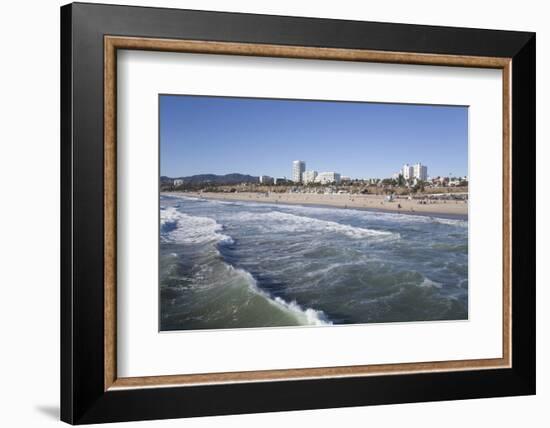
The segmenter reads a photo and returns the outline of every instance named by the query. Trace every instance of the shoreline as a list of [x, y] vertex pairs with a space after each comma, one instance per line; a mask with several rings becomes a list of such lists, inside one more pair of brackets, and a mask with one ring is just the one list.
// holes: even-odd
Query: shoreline
[[433, 201], [427, 204], [419, 204], [416, 200], [398, 199], [392, 202], [385, 201], [383, 196], [375, 195], [335, 195], [313, 194], [262, 194], [249, 192], [245, 193], [209, 193], [187, 192], [161, 192], [161, 195], [189, 197], [222, 201], [247, 202], [288, 205], [314, 206], [328, 208], [350, 209], [411, 215], [432, 216], [444, 218], [466, 220], [468, 219], [468, 203], [461, 201]]

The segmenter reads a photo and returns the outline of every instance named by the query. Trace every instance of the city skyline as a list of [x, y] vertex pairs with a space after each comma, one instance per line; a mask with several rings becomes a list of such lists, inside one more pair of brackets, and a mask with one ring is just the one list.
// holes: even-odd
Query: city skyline
[[352, 178], [390, 178], [406, 161], [421, 162], [430, 166], [430, 176], [467, 176], [468, 112], [467, 107], [292, 100], [163, 95], [160, 98], [160, 134], [161, 175], [175, 177], [203, 174], [218, 174], [241, 173], [256, 176], [264, 175], [292, 178], [291, 163], [298, 159], [307, 161], [305, 170], [334, 171]]

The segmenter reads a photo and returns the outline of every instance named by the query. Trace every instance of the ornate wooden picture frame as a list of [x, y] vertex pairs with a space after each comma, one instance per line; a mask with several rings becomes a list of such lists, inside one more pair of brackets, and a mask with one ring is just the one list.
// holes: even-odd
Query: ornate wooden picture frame
[[[535, 35], [530, 33], [239, 14], [84, 4], [74, 4], [61, 7], [61, 74], [62, 237], [61, 354], [62, 420], [73, 424], [349, 406], [530, 394], [535, 393], [535, 198], [532, 183], [535, 172]], [[347, 61], [488, 68], [502, 70], [503, 217], [502, 358], [271, 370], [121, 378], [117, 374], [117, 167], [117, 50], [135, 50]]]

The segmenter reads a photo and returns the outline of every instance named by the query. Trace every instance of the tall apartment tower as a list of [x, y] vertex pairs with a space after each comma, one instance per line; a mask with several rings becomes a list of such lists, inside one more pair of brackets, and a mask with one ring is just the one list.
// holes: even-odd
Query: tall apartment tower
[[427, 170], [427, 166], [420, 164], [422, 163], [418, 163], [413, 166], [413, 170], [414, 178], [415, 178], [421, 181], [427, 181], [427, 175], [428, 177]]
[[292, 162], [292, 180], [297, 183], [301, 183], [303, 178], [302, 175], [305, 171], [306, 165], [305, 161], [297, 160], [296, 160]]
[[407, 165], [409, 164], [404, 164], [402, 168], [402, 174], [404, 179], [407, 180], [412, 179], [414, 175], [414, 171], [413, 166]]

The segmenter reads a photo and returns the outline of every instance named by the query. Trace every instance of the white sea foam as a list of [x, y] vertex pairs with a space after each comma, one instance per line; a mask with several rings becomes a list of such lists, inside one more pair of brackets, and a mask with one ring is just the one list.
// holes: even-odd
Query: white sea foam
[[177, 199], [185, 201], [203, 202], [208, 203], [214, 205], [224, 204], [226, 205], [239, 203], [239, 201], [227, 201], [207, 198], [199, 196], [193, 196], [180, 194], [166, 193], [161, 193], [161, 196], [166, 198]]
[[352, 226], [331, 221], [282, 212], [275, 211], [264, 213], [239, 213], [239, 218], [249, 221], [256, 221], [261, 223], [261, 227], [269, 231], [275, 229], [279, 231], [293, 233], [317, 231], [320, 232], [330, 232], [341, 233], [351, 238], [357, 239], [372, 238], [398, 238], [400, 235], [387, 231], [383, 231]]
[[429, 279], [425, 277], [422, 283], [418, 285], [421, 287], [425, 287], [438, 288], [438, 289], [442, 287], [442, 284]]
[[379, 212], [360, 210], [346, 210], [346, 212], [340, 215], [351, 215], [371, 220], [381, 220], [399, 224], [424, 223], [422, 224], [436, 223], [467, 228], [468, 226], [468, 220], [439, 217], [428, 215], [418, 215], [407, 213], [405, 214], [401, 213]]
[[164, 242], [174, 242], [188, 244], [199, 244], [211, 242], [233, 242], [232, 238], [220, 232], [223, 230], [223, 226], [219, 224], [213, 219], [206, 217], [192, 216], [178, 211], [173, 207], [168, 207], [160, 211], [161, 215], [160, 221], [162, 227], [173, 226], [173, 228], [166, 232], [161, 232], [161, 240]]
[[231, 265], [227, 265], [229, 269], [245, 278], [251, 291], [264, 297], [269, 303], [282, 310], [290, 313], [303, 325], [332, 325], [332, 321], [328, 320], [323, 311], [310, 308], [305, 308], [298, 304], [296, 301], [288, 302], [279, 297], [273, 297], [259, 287], [255, 278], [247, 271], [239, 268], [235, 268]]
[[401, 224], [414, 223], [438, 223], [453, 226], [468, 227], [468, 220], [431, 216], [433, 215], [418, 215], [407, 213], [399, 213], [372, 211], [355, 209], [351, 208], [344, 210], [338, 208], [316, 207], [294, 206], [284, 206], [285, 210], [305, 215], [312, 214], [321, 214], [334, 213], [340, 217], [362, 218], [366, 220], [381, 220], [393, 222]]
[[216, 205], [234, 205], [248, 207], [257, 207], [264, 208], [269, 207], [278, 209], [287, 212], [301, 214], [305, 216], [312, 214], [332, 214], [336, 213], [339, 217], [363, 218], [369, 220], [383, 220], [401, 224], [414, 223], [436, 223], [467, 228], [468, 226], [468, 220], [439, 217], [427, 215], [421, 215], [375, 211], [364, 210], [353, 208], [342, 209], [341, 207], [329, 207], [285, 204], [269, 203], [249, 201], [227, 201], [182, 195], [164, 195], [162, 196], [188, 200], [206, 202]]
[[465, 220], [456, 219], [452, 219], [436, 217], [432, 217], [432, 220], [438, 223], [452, 226], [456, 226], [466, 228], [468, 227], [468, 222]]
[[468, 226], [468, 221], [461, 219], [453, 219], [449, 218], [439, 217], [424, 215], [404, 214], [394, 213], [368, 213], [368, 215], [375, 216], [383, 220], [387, 220], [396, 223], [400, 224], [421, 223], [426, 224], [433, 223], [437, 223], [451, 226], [455, 226], [467, 228]]
[[300, 320], [305, 321], [305, 324], [310, 325], [333, 325], [326, 317], [323, 311], [317, 310], [310, 308], [304, 308], [295, 301], [289, 302], [284, 301], [281, 297], [276, 297], [270, 301], [272, 301], [277, 305], [284, 307], [287, 310], [291, 312]]

